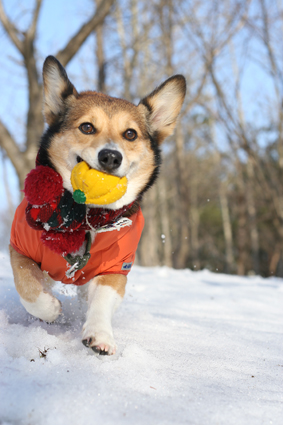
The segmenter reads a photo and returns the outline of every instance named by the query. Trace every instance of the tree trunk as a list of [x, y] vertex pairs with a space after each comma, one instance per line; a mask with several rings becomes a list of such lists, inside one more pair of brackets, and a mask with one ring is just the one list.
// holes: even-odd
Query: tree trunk
[[219, 193], [221, 210], [222, 216], [223, 229], [225, 244], [226, 272], [229, 273], [233, 273], [235, 270], [235, 261], [233, 251], [233, 240], [231, 220], [230, 215], [227, 196], [226, 187], [221, 183]]
[[98, 79], [97, 90], [100, 92], [105, 93], [106, 91], [106, 66], [104, 53], [103, 32], [103, 26], [99, 25], [96, 31], [96, 52], [98, 71], [98, 76], [97, 81]]
[[184, 153], [184, 139], [181, 127], [177, 126], [175, 134], [175, 144], [176, 148], [175, 152], [175, 156], [177, 175], [176, 185], [177, 187], [177, 198], [175, 204], [179, 211], [179, 241], [179, 245], [175, 255], [175, 266], [178, 268], [183, 268], [187, 266], [187, 261], [189, 256], [190, 250], [189, 220], [188, 199], [188, 191], [186, 183], [187, 181], [187, 174], [186, 170], [187, 165]]
[[250, 157], [247, 164], [247, 173], [248, 177], [247, 186], [247, 194], [246, 198], [247, 200], [247, 210], [249, 218], [250, 235], [251, 239], [252, 261], [253, 267], [255, 274], [259, 274], [260, 270], [259, 265], [259, 234], [257, 225], [256, 210], [254, 196], [254, 189], [253, 191], [254, 183], [254, 173], [253, 166]]
[[281, 244], [279, 244], [277, 243], [272, 254], [269, 265], [269, 275], [271, 276], [276, 275], [277, 268], [282, 254]]
[[142, 209], [144, 213], [145, 219], [145, 225], [142, 236], [139, 246], [139, 258], [142, 266], [155, 266], [159, 264], [159, 254], [158, 250], [161, 238], [160, 232], [158, 230], [157, 210], [156, 209], [155, 204], [157, 196], [157, 187], [155, 184], [150, 190], [144, 197], [142, 204]]
[[163, 246], [162, 257], [162, 264], [171, 267], [173, 266], [172, 257], [172, 250], [173, 252], [172, 243], [172, 233], [170, 227], [170, 220], [168, 204], [166, 183], [162, 174], [157, 181], [157, 187], [159, 198], [159, 213], [161, 228], [161, 233], [162, 231], [161, 237]]
[[192, 262], [194, 270], [200, 270], [199, 247], [199, 223], [200, 221], [198, 203], [198, 188], [197, 186], [198, 182], [196, 169], [194, 175], [195, 176], [191, 177], [190, 196], [190, 212], [191, 218], [190, 222], [191, 244], [191, 254]]
[[240, 191], [237, 196], [237, 217], [238, 221], [237, 236], [238, 260], [237, 263], [237, 275], [245, 275], [247, 270], [247, 257], [248, 259], [247, 250], [247, 227], [246, 206], [246, 202], [244, 192]]

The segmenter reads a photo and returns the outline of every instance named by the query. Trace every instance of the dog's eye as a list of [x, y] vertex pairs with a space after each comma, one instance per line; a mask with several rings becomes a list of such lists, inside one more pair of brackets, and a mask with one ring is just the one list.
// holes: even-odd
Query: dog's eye
[[137, 137], [137, 132], [133, 129], [128, 129], [123, 133], [123, 137], [128, 140], [130, 141], [134, 141]]
[[97, 131], [96, 130], [92, 124], [90, 123], [84, 123], [79, 126], [80, 131], [85, 134], [93, 134]]

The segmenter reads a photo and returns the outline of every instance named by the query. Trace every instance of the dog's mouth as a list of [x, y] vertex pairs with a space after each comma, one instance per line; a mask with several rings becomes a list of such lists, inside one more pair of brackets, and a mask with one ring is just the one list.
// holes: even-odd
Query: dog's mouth
[[81, 157], [78, 154], [76, 158], [77, 164], [78, 164], [82, 162], [85, 162], [90, 170], [95, 170], [105, 172], [105, 170], [101, 169], [99, 168], [101, 167], [95, 167], [95, 168], [92, 166], [86, 161]]
[[77, 155], [76, 159], [77, 163], [77, 164], [83, 162], [85, 162], [89, 168], [90, 169], [96, 169], [93, 167], [86, 161], [81, 157]]
[[102, 172], [112, 175], [121, 177], [119, 171], [121, 165], [123, 160], [123, 156], [118, 150], [104, 148], [104, 149], [100, 150], [98, 154], [97, 160], [97, 164], [94, 166], [85, 161], [81, 156], [77, 155], [76, 158], [77, 163], [85, 162], [90, 169], [95, 169]]
[[[77, 163], [79, 163], [85, 161], [79, 156], [76, 157]], [[89, 164], [87, 165], [91, 168]]]

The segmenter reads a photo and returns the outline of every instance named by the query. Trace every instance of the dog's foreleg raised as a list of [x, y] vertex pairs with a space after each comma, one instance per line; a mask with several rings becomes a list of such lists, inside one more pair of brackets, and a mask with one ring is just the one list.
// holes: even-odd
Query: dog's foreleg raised
[[37, 264], [32, 260], [20, 254], [10, 246], [10, 255], [16, 289], [20, 296], [20, 300], [22, 304], [29, 313], [34, 316], [48, 322], [52, 322], [57, 318], [61, 311], [61, 304], [50, 292], [48, 288], [47, 278], [44, 275]]
[[122, 301], [125, 291], [125, 287], [127, 280], [126, 276], [119, 274], [99, 275], [90, 282], [88, 290], [88, 309], [85, 323], [83, 327], [83, 342], [87, 347], [91, 347], [96, 353], [112, 355], [116, 350], [116, 345], [114, 340], [111, 321], [114, 313]]

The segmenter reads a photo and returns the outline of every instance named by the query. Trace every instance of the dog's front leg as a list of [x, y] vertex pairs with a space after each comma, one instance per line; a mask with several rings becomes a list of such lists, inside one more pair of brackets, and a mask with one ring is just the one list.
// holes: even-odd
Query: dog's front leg
[[49, 291], [47, 279], [36, 263], [32, 260], [20, 254], [10, 246], [10, 256], [14, 277], [15, 284], [17, 291], [19, 294], [21, 303], [30, 314], [47, 322], [52, 322], [57, 318], [61, 311], [61, 304]]
[[114, 340], [111, 321], [113, 314], [120, 304], [125, 292], [125, 287], [127, 280], [126, 276], [119, 274], [99, 275], [90, 282], [88, 292], [88, 309], [85, 323], [83, 327], [83, 342], [87, 347], [91, 347], [96, 353], [112, 355], [116, 350], [116, 345]]

